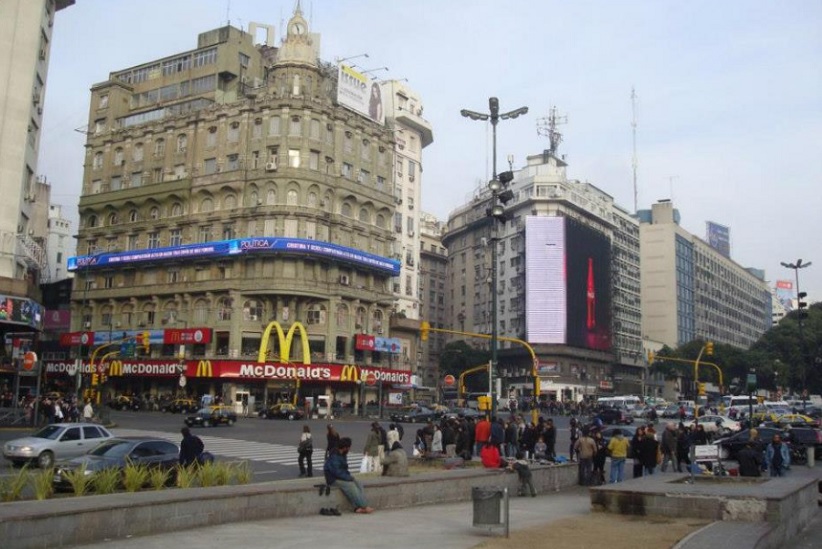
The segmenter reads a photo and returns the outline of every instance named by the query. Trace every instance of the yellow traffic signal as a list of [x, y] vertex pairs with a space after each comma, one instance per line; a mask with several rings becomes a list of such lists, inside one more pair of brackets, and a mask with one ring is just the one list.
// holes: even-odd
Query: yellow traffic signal
[[145, 352], [148, 353], [150, 350], [150, 334], [148, 331], [144, 331], [141, 336], [141, 340], [140, 342]]
[[712, 341], [708, 341], [705, 345], [705, 352], [706, 356], [713, 356], [714, 352], [714, 344]]
[[706, 392], [706, 387], [704, 382], [698, 382], [698, 395], [701, 396], [705, 396]]
[[98, 374], [94, 373], [91, 378], [91, 386], [94, 387], [98, 385], [99, 383], [99, 379]]
[[650, 350], [648, 352], [648, 362], [649, 364], [653, 364], [655, 359], [655, 355], [654, 351]]
[[429, 337], [430, 323], [426, 321], [422, 321], [420, 324], [420, 335], [421, 341], [427, 341]]

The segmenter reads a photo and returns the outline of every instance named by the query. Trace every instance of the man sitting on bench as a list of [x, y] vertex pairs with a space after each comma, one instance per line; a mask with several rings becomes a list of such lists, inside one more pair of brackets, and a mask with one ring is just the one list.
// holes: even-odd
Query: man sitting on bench
[[330, 486], [339, 487], [346, 497], [354, 507], [356, 513], [370, 514], [375, 510], [368, 506], [361, 483], [352, 476], [348, 468], [347, 455], [350, 449], [352, 442], [348, 436], [339, 440], [337, 447], [332, 449], [324, 465], [324, 472], [326, 483]]

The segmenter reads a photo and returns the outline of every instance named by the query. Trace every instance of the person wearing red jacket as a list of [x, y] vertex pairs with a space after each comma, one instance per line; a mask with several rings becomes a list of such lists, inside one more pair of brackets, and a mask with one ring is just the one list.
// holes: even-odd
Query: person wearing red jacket
[[484, 417], [476, 423], [475, 430], [475, 435], [476, 455], [479, 456], [482, 449], [489, 440], [491, 433], [491, 424], [487, 417]]
[[487, 443], [482, 448], [480, 454], [482, 464], [486, 468], [496, 469], [507, 466], [507, 463], [503, 464], [499, 450], [495, 444]]

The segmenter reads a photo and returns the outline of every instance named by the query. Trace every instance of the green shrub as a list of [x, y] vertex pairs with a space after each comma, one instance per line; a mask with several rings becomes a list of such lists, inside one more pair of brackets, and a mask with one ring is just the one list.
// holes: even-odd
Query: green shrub
[[152, 468], [149, 473], [149, 485], [155, 490], [161, 490], [167, 485], [171, 477], [171, 470], [156, 468]]
[[232, 475], [233, 466], [231, 463], [222, 461], [218, 462], [215, 461], [213, 464], [215, 467], [216, 484], [220, 486], [224, 486], [230, 484]]
[[29, 481], [29, 473], [27, 465], [21, 469], [17, 474], [4, 478], [0, 478], [0, 500], [7, 502], [18, 500]]
[[92, 485], [95, 492], [99, 494], [110, 494], [116, 492], [120, 485], [122, 478], [122, 474], [120, 470], [115, 468], [107, 468], [96, 472], [93, 476]]
[[253, 476], [253, 472], [248, 462], [249, 461], [241, 461], [234, 464], [233, 471], [234, 478], [238, 484], [242, 485], [249, 484], [251, 481]]
[[123, 471], [123, 486], [127, 492], [136, 492], [146, 485], [149, 479], [149, 470], [143, 465], [130, 463], [126, 465]]
[[75, 496], [81, 496], [87, 493], [91, 485], [92, 479], [92, 475], [87, 475], [82, 467], [78, 469], [64, 470], [62, 473], [63, 478], [69, 483]]
[[197, 466], [193, 465], [186, 467], [178, 465], [176, 469], [176, 478], [177, 486], [181, 488], [191, 488], [197, 478]]
[[216, 462], [206, 462], [197, 468], [197, 476], [200, 486], [205, 487], [217, 486], [220, 475], [219, 471], [220, 465]]
[[47, 469], [45, 470], [41, 470], [32, 475], [32, 482], [35, 498], [38, 500], [44, 500], [49, 498], [54, 492], [54, 486], [53, 482], [54, 478], [54, 469]]

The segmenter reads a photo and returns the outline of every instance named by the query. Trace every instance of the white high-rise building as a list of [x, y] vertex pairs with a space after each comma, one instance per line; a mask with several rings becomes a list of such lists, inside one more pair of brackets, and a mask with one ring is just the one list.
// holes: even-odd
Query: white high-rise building
[[380, 83], [387, 122], [393, 132], [395, 140], [394, 153], [394, 195], [397, 206], [394, 214], [393, 227], [397, 240], [395, 244], [395, 257], [402, 262], [402, 273], [393, 283], [395, 298], [395, 311], [413, 319], [420, 318], [420, 300], [418, 296], [420, 274], [420, 216], [422, 177], [422, 150], [433, 142], [433, 133], [431, 124], [423, 118], [423, 105], [420, 97], [403, 82], [394, 80]]

